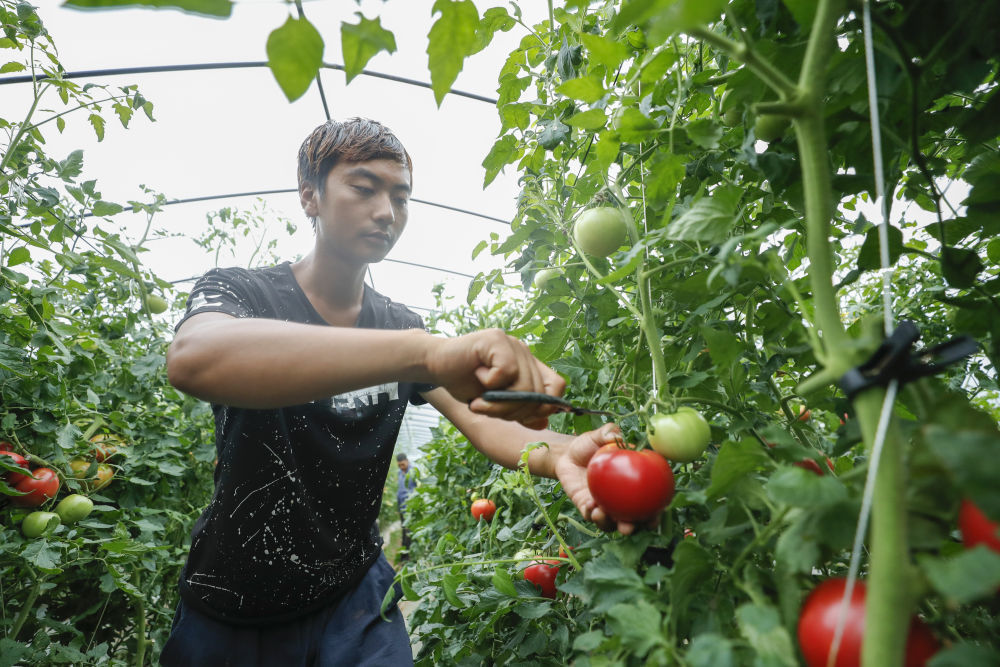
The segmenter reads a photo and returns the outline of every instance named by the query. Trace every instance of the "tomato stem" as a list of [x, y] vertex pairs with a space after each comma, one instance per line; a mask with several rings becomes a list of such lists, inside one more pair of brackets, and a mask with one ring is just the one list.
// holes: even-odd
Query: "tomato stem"
[[8, 636], [12, 641], [16, 641], [19, 634], [31, 612], [40, 593], [42, 584], [45, 578], [44, 576], [38, 576], [29, 566], [29, 570], [34, 576], [34, 581], [22, 608], [15, 621]]

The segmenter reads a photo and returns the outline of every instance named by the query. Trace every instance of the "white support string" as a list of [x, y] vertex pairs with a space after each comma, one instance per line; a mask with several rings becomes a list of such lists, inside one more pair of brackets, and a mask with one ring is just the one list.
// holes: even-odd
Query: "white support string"
[[[884, 177], [873, 42], [870, 4], [869, 0], [863, 0], [863, 27], [872, 140], [876, 203], [881, 216], [878, 225], [882, 286], [884, 330], [887, 336], [891, 334], [894, 324], [890, 260], [888, 244], [889, 206], [884, 190]], [[895, 378], [888, 385], [884, 399], [868, 463], [868, 468], [859, 519], [856, 528], [847, 579], [839, 610], [837, 624], [826, 667], [832, 667], [836, 662], [846, 623], [849, 603], [857, 580], [864, 540], [867, 530], [872, 507], [875, 483], [885, 439], [899, 385]]]

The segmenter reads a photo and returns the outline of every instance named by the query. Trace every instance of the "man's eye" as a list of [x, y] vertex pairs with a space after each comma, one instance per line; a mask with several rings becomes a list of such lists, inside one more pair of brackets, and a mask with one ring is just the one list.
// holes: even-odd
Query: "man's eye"
[[372, 195], [375, 191], [370, 188], [359, 185], [353, 185], [354, 189], [359, 193], [363, 195], [368, 196]]
[[406, 207], [408, 204], [408, 199], [406, 198], [396, 198], [395, 203], [400, 207]]

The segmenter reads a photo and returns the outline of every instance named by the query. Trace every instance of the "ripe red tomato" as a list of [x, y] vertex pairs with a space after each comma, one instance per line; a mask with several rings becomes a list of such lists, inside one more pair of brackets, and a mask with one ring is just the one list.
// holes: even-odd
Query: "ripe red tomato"
[[524, 571], [524, 576], [525, 580], [529, 581], [539, 588], [542, 596], [553, 599], [556, 597], [556, 580], [561, 562], [554, 560], [547, 560], [541, 563], [537, 563], [527, 567]]
[[473, 501], [471, 508], [471, 513], [473, 517], [477, 522], [481, 519], [484, 519], [488, 522], [492, 520], [496, 511], [496, 505], [492, 500], [481, 498]]
[[36, 507], [41, 505], [47, 500], [56, 496], [60, 483], [57, 475], [53, 469], [43, 467], [35, 469], [32, 473], [34, 478], [28, 476], [14, 487], [18, 491], [27, 492], [28, 495], [11, 497], [11, 502], [15, 505], [23, 507]]
[[1000, 523], [992, 521], [971, 501], [963, 498], [960, 509], [958, 520], [959, 528], [962, 534], [963, 544], [969, 549], [981, 544], [985, 545], [994, 552], [1000, 553]]
[[605, 257], [614, 252], [627, 241], [627, 225], [624, 212], [617, 208], [609, 206], [586, 209], [578, 218], [573, 229], [574, 238], [582, 251], [590, 255]]
[[[841, 602], [846, 584], [846, 578], [833, 578], [820, 583], [807, 597], [800, 612], [798, 626], [798, 637], [799, 645], [808, 667], [828, 667], [827, 661], [842, 608]], [[866, 588], [864, 582], [859, 581], [855, 585], [848, 603], [843, 634], [834, 667], [857, 667], [861, 662], [861, 652], [864, 633], [865, 605]], [[939, 644], [925, 624], [915, 617], [911, 621], [906, 648], [905, 667], [921, 667], [939, 650]]]
[[671, 414], [658, 413], [652, 416], [647, 433], [648, 440], [653, 449], [671, 461], [688, 462], [695, 460], [706, 450], [711, 438], [711, 431], [708, 423], [698, 411], [686, 406]]
[[798, 421], [804, 422], [808, 421], [811, 417], [811, 411], [804, 406], [800, 406], [799, 410]]
[[601, 447], [592, 457], [587, 468], [587, 479], [589, 488], [597, 504], [608, 516], [620, 521], [636, 522], [655, 518], [669, 503], [675, 491], [673, 474], [669, 464], [660, 454], [651, 450], [638, 451], [622, 448], [613, 443]]
[[[824, 472], [820, 465], [813, 459], [804, 459], [792, 464], [796, 466], [815, 473], [818, 476], [823, 476]], [[827, 456], [826, 461], [826, 465], [832, 473], [835, 470], [834, 465], [831, 459]]]
[[[6, 455], [14, 460], [8, 462], [12, 465], [20, 466], [26, 470], [30, 470], [30, 465], [27, 459], [18, 453], [5, 449], [0, 449], [0, 456]], [[4, 477], [10, 486], [15, 486], [23, 480], [28, 479], [28, 475], [25, 475], [13, 472], [7, 472]], [[10, 447], [10, 443], [5, 442], [0, 444], [6, 447]]]

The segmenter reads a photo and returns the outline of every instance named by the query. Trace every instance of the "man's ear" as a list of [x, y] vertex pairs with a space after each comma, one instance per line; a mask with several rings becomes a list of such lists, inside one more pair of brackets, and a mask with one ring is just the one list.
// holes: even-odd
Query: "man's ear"
[[303, 182], [299, 187], [300, 203], [306, 216], [311, 218], [318, 216], [318, 194], [315, 188], [311, 183]]

